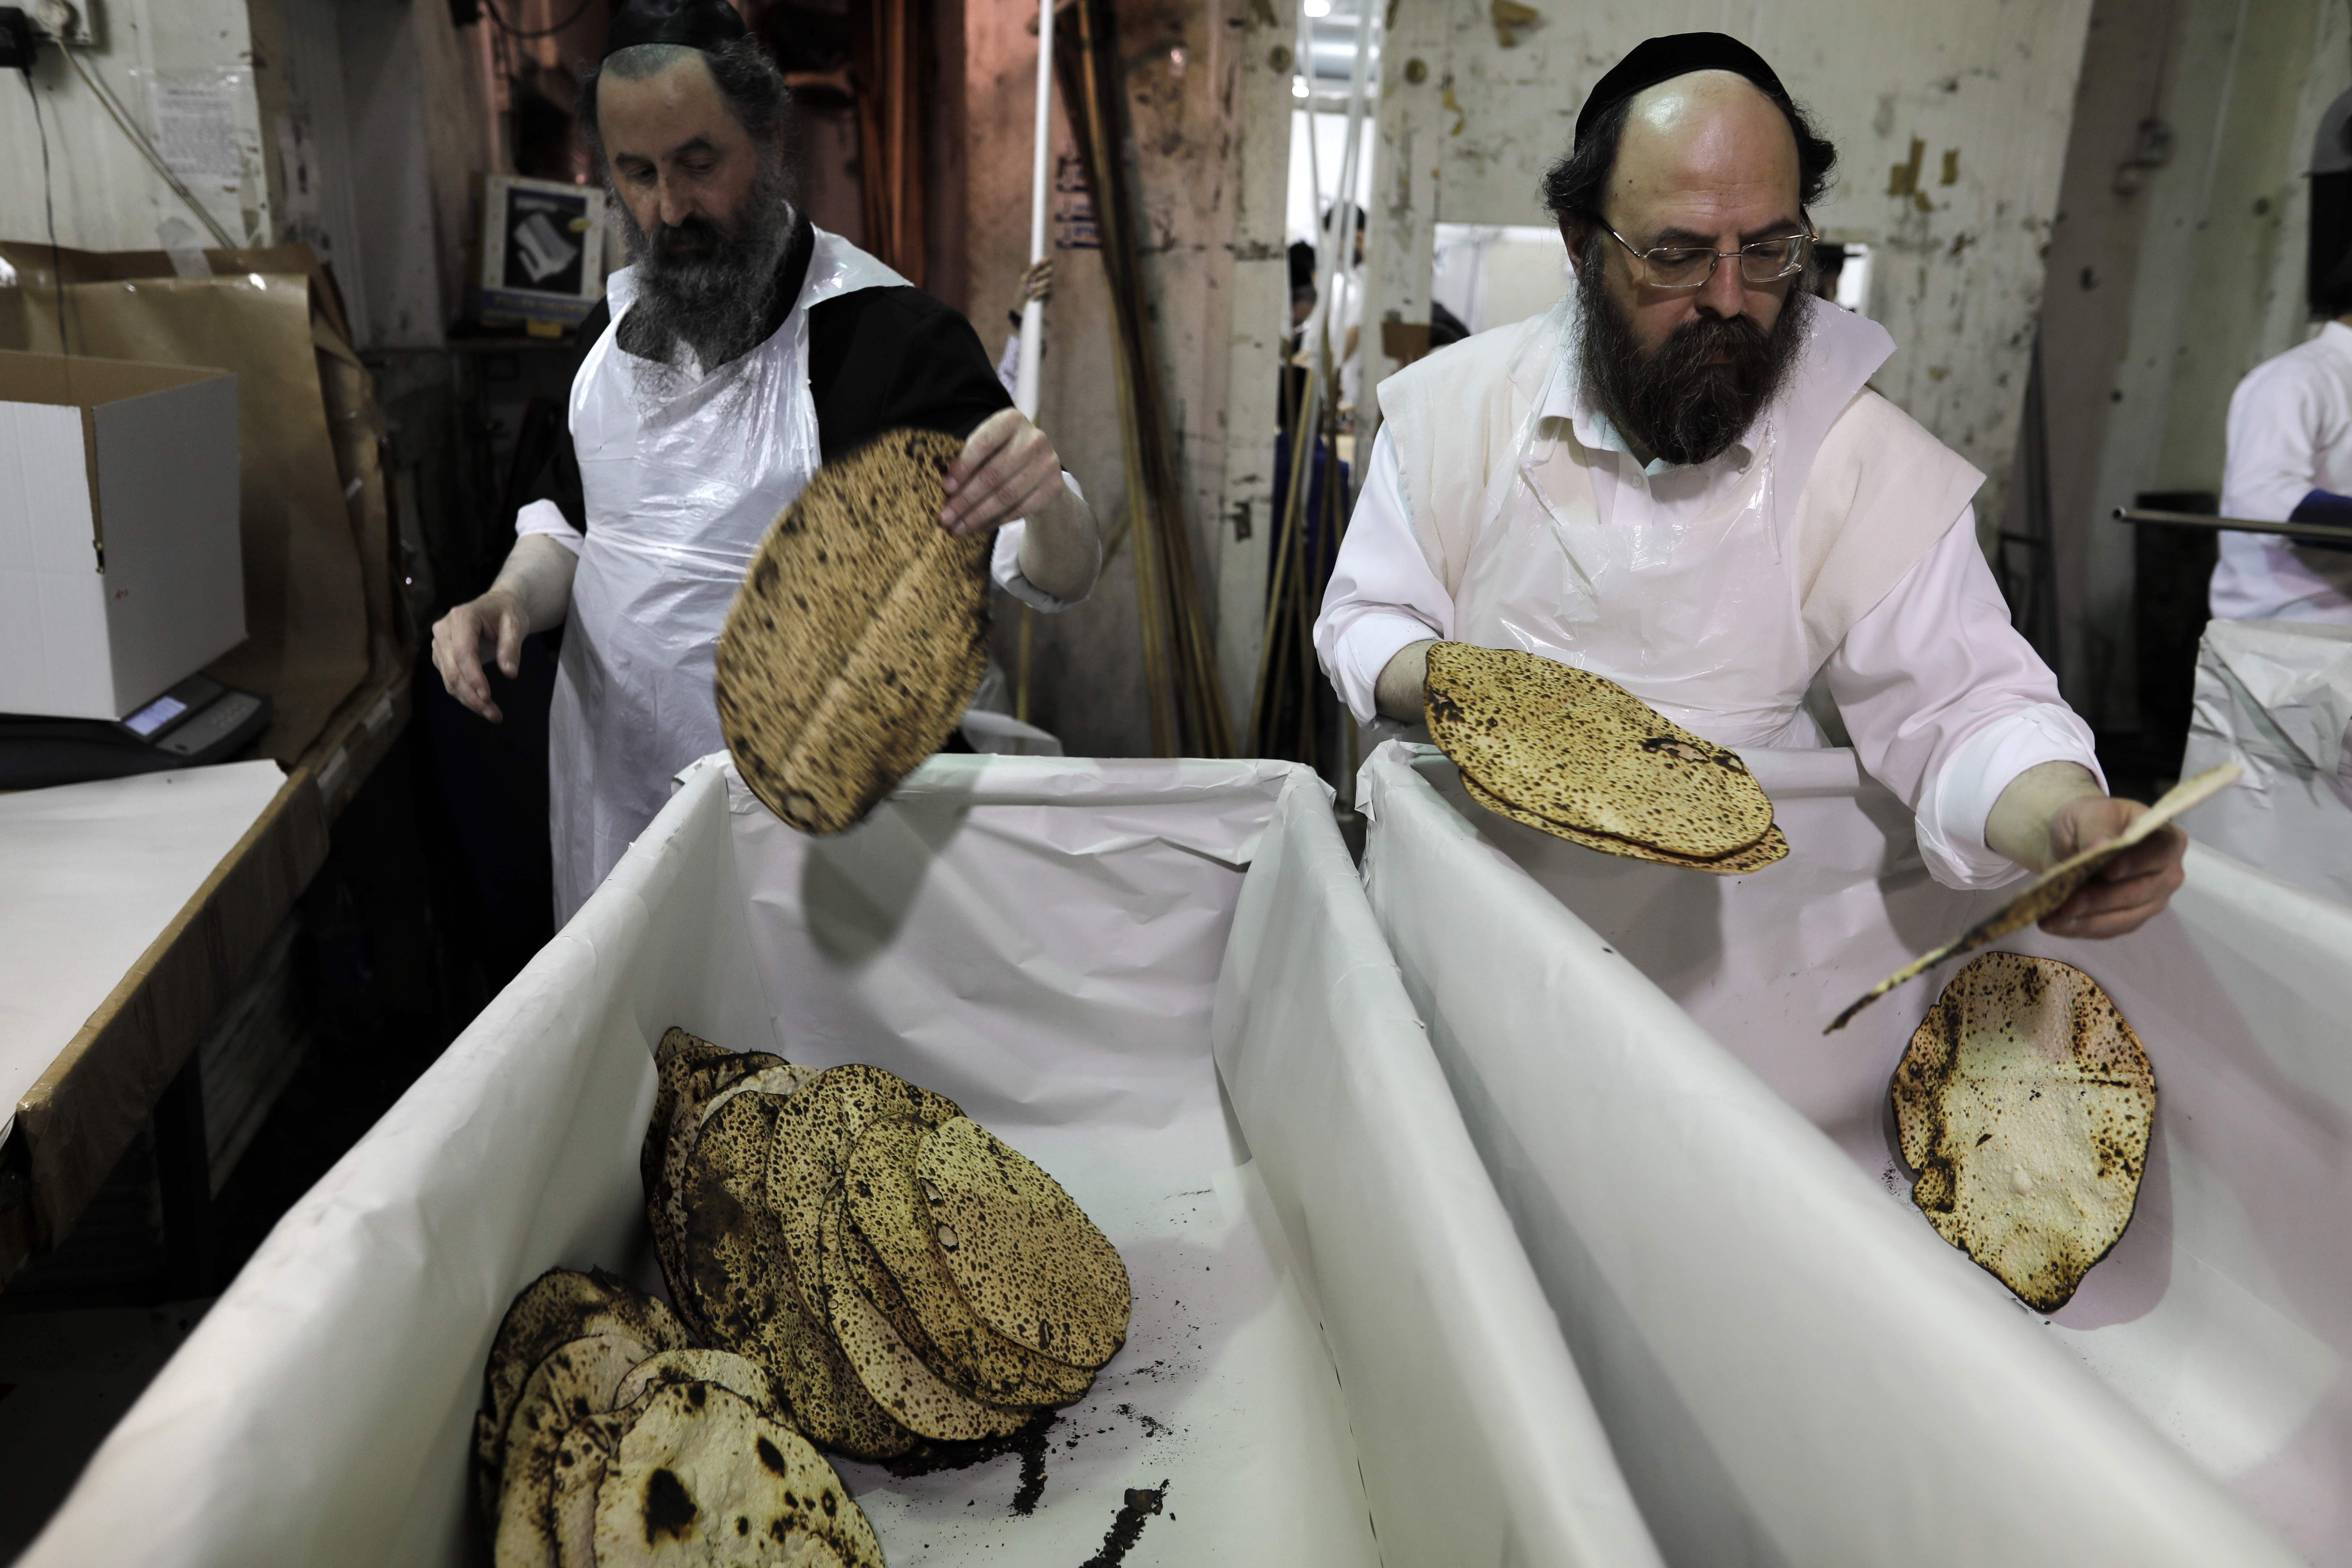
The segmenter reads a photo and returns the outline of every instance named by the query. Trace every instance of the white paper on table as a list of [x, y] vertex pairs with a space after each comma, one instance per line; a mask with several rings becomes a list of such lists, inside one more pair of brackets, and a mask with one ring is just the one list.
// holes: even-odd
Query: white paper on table
[[276, 763], [257, 760], [0, 795], [0, 1137], [5, 1137], [16, 1106], [267, 808], [285, 782]]
[[1552, 1300], [1629, 1479], [1670, 1562], [2244, 1564], [2297, 1562], [2277, 1538], [2325, 1563], [2345, 1562], [2352, 1530], [2341, 1487], [2352, 1409], [2338, 1358], [2352, 1342], [2352, 1058], [2340, 1044], [2352, 989], [2352, 915], [2200, 851], [2174, 911], [2127, 942], [2071, 944], [2028, 932], [1997, 945], [2074, 962], [2109, 989], [2156, 1062], [2160, 1114], [2137, 1219], [2071, 1303], [2046, 1325], [1926, 1224], [1890, 1155], [1886, 1085], [1913, 1028], [1960, 959], [1899, 990], [1827, 1039], [1821, 1027], [1866, 985], [1989, 912], [2004, 895], [1954, 893], [1927, 878], [1899, 801], [1860, 778], [1850, 752], [1745, 752], [1792, 847], [1790, 858], [1750, 876], [1724, 879], [1601, 855], [1514, 825], [1470, 804], [1442, 755], [1390, 743], [1366, 764], [1368, 890], [1480, 1149]]

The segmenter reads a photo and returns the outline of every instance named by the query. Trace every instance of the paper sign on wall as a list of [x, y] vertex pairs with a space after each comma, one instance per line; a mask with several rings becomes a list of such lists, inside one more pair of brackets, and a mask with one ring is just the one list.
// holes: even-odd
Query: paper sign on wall
[[149, 82], [157, 150], [173, 173], [191, 185], [236, 190], [242, 173], [237, 143], [234, 82], [225, 79], [160, 75]]

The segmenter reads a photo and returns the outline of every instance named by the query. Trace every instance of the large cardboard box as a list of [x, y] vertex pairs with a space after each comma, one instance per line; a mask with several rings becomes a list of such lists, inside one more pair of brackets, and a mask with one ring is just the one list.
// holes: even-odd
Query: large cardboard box
[[0, 713], [119, 720], [246, 638], [241, 545], [236, 378], [219, 370], [0, 351]]

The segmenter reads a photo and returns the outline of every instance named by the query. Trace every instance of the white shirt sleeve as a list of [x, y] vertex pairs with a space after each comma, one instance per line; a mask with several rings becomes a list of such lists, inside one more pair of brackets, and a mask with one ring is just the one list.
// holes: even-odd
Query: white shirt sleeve
[[1853, 626], [1822, 671], [1864, 768], [1913, 807], [1921, 855], [1937, 881], [1957, 888], [1991, 888], [2022, 875], [2022, 868], [1985, 846], [1984, 825], [2001, 792], [2026, 769], [2052, 760], [2079, 763], [2105, 784], [2089, 727], [2063, 702], [2054, 676], [2016, 629], [1975, 538], [1974, 511], [1970, 507], [1884, 600]]
[[584, 535], [570, 522], [555, 501], [542, 499], [529, 502], [518, 510], [515, 530], [518, 538], [538, 535], [551, 538], [578, 557], [584, 544]]
[[1404, 498], [1401, 463], [1385, 427], [1377, 436], [1365, 480], [1337, 557], [1313, 634], [1322, 668], [1360, 722], [1376, 718], [1375, 691], [1378, 677], [1398, 651], [1412, 642], [1450, 637], [1454, 616], [1451, 596], [1428, 562], [1412, 530]]
[[1008, 335], [1003, 352], [996, 366], [997, 378], [1008, 395], [1017, 397], [1017, 384], [1021, 336], [1017, 330]]
[[2307, 493], [2318, 486], [2318, 447], [2327, 418], [2326, 401], [2301, 363], [2284, 356], [2266, 363], [2247, 375], [2231, 395], [2227, 420], [2227, 446], [2221, 506], [2222, 516], [2284, 522]]
[[[1066, 609], [1079, 600], [1064, 600], [1044, 591], [1026, 579], [1020, 565], [1020, 552], [1026, 528], [1026, 519], [1008, 522], [997, 530], [991, 558], [991, 574], [996, 584], [1019, 601], [1043, 613], [1053, 614]], [[1084, 499], [1078, 481], [1065, 469], [1062, 479], [1071, 493]]]

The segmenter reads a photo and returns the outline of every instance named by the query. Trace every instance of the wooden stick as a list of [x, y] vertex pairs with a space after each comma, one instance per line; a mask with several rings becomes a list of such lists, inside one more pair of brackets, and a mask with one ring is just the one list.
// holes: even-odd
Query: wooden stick
[[1276, 754], [1265, 737], [1266, 704], [1278, 643], [1278, 624], [1292, 537], [1304, 501], [1304, 459], [1300, 448], [1311, 410], [1319, 417], [1317, 365], [1311, 362], [1301, 384], [1291, 424], [1291, 464], [1285, 479], [1285, 501], [1276, 534], [1276, 557], [1268, 590], [1266, 613], [1250, 724], [1251, 745], [1261, 754]]
[[[1051, 116], [1055, 48], [1055, 0], [1039, 0], [1038, 66], [1035, 99], [1029, 265], [1033, 268], [1046, 258], [1051, 149]], [[1024, 415], [1034, 421], [1037, 416], [1044, 305], [1039, 300], [1024, 300], [1013, 402]]]
[[[1029, 265], [1033, 268], [1046, 258], [1050, 197], [1051, 121], [1055, 57], [1054, 42], [1055, 0], [1039, 0], [1038, 64], [1034, 129], [1032, 201]], [[1044, 301], [1027, 298], [1023, 304], [1014, 395], [1015, 407], [1034, 423], [1039, 411]], [[1021, 605], [1014, 699], [1014, 717], [1024, 722], [1030, 721], [1036, 611], [1025, 603]]]

